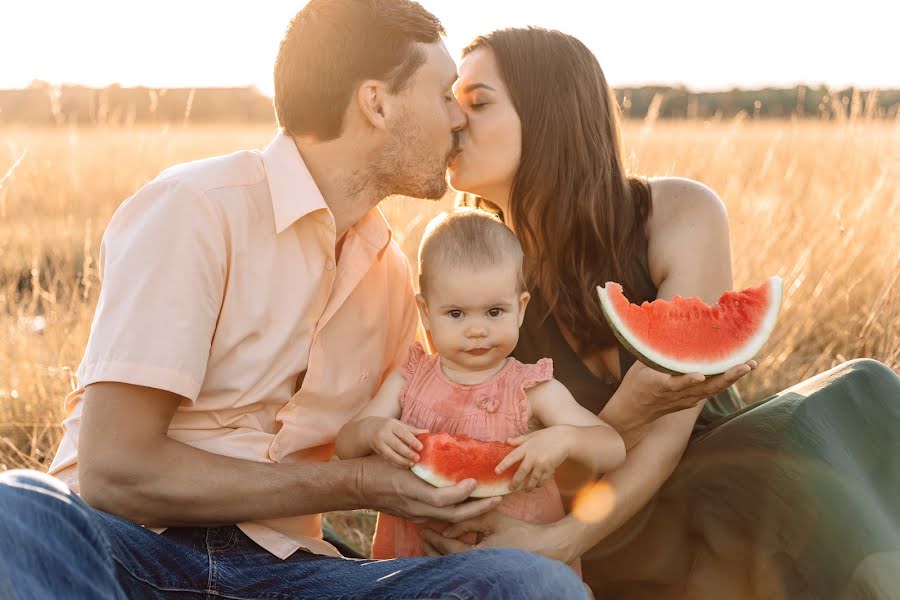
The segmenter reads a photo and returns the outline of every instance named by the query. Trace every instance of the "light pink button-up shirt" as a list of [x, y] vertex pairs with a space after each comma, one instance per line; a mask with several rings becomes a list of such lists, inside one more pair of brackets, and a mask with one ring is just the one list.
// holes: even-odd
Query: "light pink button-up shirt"
[[[209, 452], [254, 461], [329, 460], [338, 429], [372, 398], [388, 372], [400, 364], [416, 333], [417, 316], [408, 261], [391, 237], [389, 226], [376, 207], [348, 231], [336, 264], [334, 219], [292, 140], [280, 133], [264, 151], [247, 151], [172, 167], [124, 202], [115, 213], [104, 235], [100, 257], [102, 287], [88, 343], [78, 374], [80, 388], [68, 396], [64, 438], [49, 471], [78, 491], [77, 448], [84, 387], [96, 382], [113, 381], [168, 390], [185, 398], [171, 422], [169, 437]], [[282, 559], [301, 547], [316, 553], [337, 554], [322, 538], [320, 514], [237, 524], [253, 540]]]

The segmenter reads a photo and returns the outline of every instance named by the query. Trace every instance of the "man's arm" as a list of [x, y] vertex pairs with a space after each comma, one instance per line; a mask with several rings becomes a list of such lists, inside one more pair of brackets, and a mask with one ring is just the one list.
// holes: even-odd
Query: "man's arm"
[[433, 488], [407, 471], [394, 468], [378, 457], [344, 461], [273, 464], [242, 460], [209, 453], [169, 438], [166, 430], [182, 398], [167, 391], [118, 383], [97, 383], [86, 387], [79, 445], [80, 494], [91, 506], [149, 526], [211, 526], [246, 521], [367, 507], [411, 518], [436, 518], [455, 522], [481, 514], [496, 506], [498, 499], [486, 499], [462, 504], [476, 484], [470, 480], [449, 488]]

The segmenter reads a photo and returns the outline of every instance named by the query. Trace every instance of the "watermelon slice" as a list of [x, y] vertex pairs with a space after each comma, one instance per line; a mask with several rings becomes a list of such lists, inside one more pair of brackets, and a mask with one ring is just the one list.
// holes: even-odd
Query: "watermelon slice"
[[410, 468], [420, 478], [436, 487], [448, 487], [470, 477], [479, 483], [470, 496], [478, 498], [510, 494], [509, 485], [518, 468], [518, 463], [499, 475], [493, 470], [515, 446], [500, 442], [487, 442], [474, 439], [466, 435], [452, 435], [448, 433], [425, 433], [417, 436], [424, 446], [419, 452], [420, 460]]
[[761, 286], [738, 292], [725, 292], [714, 306], [708, 306], [698, 298], [683, 298], [676, 295], [671, 301], [657, 300], [639, 305], [632, 304], [625, 298], [621, 285], [612, 281], [597, 289], [604, 314], [615, 334], [622, 344], [645, 364], [658, 370], [674, 374], [697, 372], [707, 375], [719, 374], [738, 364], [748, 361], [761, 349], [774, 329], [782, 298], [782, 280], [778, 277], [772, 277]]

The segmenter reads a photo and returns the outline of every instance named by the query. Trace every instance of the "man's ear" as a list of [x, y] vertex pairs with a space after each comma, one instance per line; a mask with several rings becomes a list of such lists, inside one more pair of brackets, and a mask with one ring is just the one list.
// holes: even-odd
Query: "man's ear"
[[523, 323], [526, 309], [531, 297], [529, 292], [525, 291], [520, 294], [519, 299], [519, 309], [518, 322], [520, 328]]
[[430, 333], [430, 328], [428, 308], [427, 304], [423, 295], [421, 293], [416, 295], [416, 302], [419, 312], [421, 321], [423, 326], [426, 331]]
[[386, 127], [385, 120], [385, 102], [387, 98], [387, 90], [383, 81], [371, 80], [366, 80], [358, 87], [356, 96], [357, 104], [361, 112], [365, 119], [370, 125], [379, 130], [384, 131]]

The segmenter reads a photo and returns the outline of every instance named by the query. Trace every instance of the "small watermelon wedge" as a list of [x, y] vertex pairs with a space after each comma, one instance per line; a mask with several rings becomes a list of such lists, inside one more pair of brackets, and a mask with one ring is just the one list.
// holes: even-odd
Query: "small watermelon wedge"
[[714, 306], [705, 305], [699, 298], [683, 298], [677, 295], [671, 301], [657, 300], [636, 305], [630, 303], [624, 295], [621, 285], [612, 281], [597, 289], [604, 314], [619, 341], [643, 363], [660, 371], [675, 374], [698, 372], [705, 375], [719, 374], [738, 364], [748, 361], [758, 353], [773, 331], [781, 305], [783, 284], [779, 277], [774, 276], [758, 287], [736, 292], [725, 292]]
[[417, 436], [424, 447], [419, 452], [420, 460], [411, 467], [412, 472], [425, 481], [436, 487], [449, 487], [465, 479], [473, 478], [479, 483], [470, 496], [477, 498], [505, 495], [510, 493], [509, 485], [518, 468], [518, 463], [499, 475], [493, 470], [515, 446], [500, 442], [487, 442], [474, 439], [466, 435], [454, 435], [447, 433], [425, 433]]

